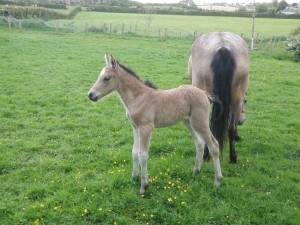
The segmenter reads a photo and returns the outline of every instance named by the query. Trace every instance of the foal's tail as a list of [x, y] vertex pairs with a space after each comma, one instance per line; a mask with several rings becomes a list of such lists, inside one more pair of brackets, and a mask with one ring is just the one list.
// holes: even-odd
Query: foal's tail
[[235, 59], [229, 49], [225, 47], [221, 47], [216, 53], [213, 58], [210, 66], [214, 76], [213, 80], [214, 84], [213, 94], [217, 96], [221, 103], [213, 102], [212, 114], [211, 119], [211, 126], [212, 132], [215, 137], [219, 142], [220, 150], [222, 150], [226, 140], [227, 133], [230, 114], [231, 96], [231, 89], [234, 71], [235, 71], [236, 65]]

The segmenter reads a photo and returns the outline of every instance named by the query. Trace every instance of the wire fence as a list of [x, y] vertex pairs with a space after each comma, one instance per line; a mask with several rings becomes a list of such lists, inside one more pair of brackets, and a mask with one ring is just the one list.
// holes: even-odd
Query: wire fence
[[[40, 19], [17, 19], [10, 17], [0, 17], [0, 26], [5, 27], [9, 29], [18, 29], [21, 31], [25, 29], [46, 30], [51, 30], [57, 32], [101, 33], [111, 36], [127, 37], [131, 36], [150, 37], [158, 38], [158, 40], [165, 40], [170, 38], [174, 38], [195, 39], [202, 34], [200, 31], [196, 31], [184, 32], [180, 31], [176, 32], [166, 27], [159, 28], [155, 30], [149, 27], [119, 23], [118, 24], [108, 23], [96, 24], [91, 22], [81, 23], [77, 23], [74, 21], [70, 21], [58, 20], [54, 21], [46, 22]], [[254, 40], [255, 45], [255, 49], [271, 49], [279, 47], [286, 39], [286, 37], [281, 37], [275, 36], [266, 38], [262, 37], [257, 33]], [[251, 42], [251, 37], [241, 33], [240, 34], [248, 44]]]

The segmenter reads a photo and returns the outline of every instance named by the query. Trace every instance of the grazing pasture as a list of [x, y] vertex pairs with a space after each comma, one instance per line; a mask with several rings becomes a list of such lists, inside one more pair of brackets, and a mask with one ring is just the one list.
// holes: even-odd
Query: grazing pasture
[[88, 100], [87, 93], [104, 64], [103, 55], [109, 53], [131, 68], [143, 79], [148, 78], [160, 88], [166, 89], [189, 83], [187, 76], [187, 62], [193, 40], [181, 39], [170, 39], [166, 41], [159, 41], [155, 38], [130, 37], [122, 38], [98, 34], [62, 33], [0, 29], [0, 224], [298, 224], [300, 216], [299, 188], [300, 158], [300, 127], [299, 123], [300, 63], [293, 63], [293, 57], [280, 48], [267, 51], [250, 52], [250, 82], [248, 97], [246, 122], [238, 131], [243, 140], [237, 144], [238, 163], [234, 165], [228, 163], [227, 151], [221, 158], [223, 181], [220, 189], [212, 189], [213, 169], [211, 163], [203, 163], [201, 174], [195, 179], [191, 178], [195, 157], [194, 142], [182, 124], [154, 131], [152, 136], [149, 161], [149, 187], [145, 196], [140, 196], [138, 190], [140, 182], [130, 181], [132, 166], [131, 154], [132, 142], [132, 130], [125, 116], [125, 111], [116, 94], [111, 95], [95, 105]]
[[[124, 23], [124, 31], [135, 33], [137, 28], [137, 34], [144, 35], [147, 29], [147, 36], [158, 36], [159, 31], [160, 29], [162, 37], [167, 27], [167, 32], [170, 37], [187, 36], [193, 36], [194, 31], [200, 34], [215, 31], [229, 31], [239, 34], [243, 33], [245, 38], [251, 38], [252, 28], [252, 18], [230, 17], [191, 16], [169, 15], [158, 15], [154, 14], [150, 16], [143, 14], [125, 14], [115, 13], [93, 12], [79, 12], [74, 18], [73, 20], [60, 20], [59, 22], [60, 26], [64, 26], [76, 29], [84, 30], [86, 28], [86, 24], [93, 27], [102, 27], [105, 25], [108, 30], [112, 23], [112, 31], [114, 29], [120, 33]], [[295, 19], [281, 19], [259, 18], [255, 18], [255, 37], [258, 33], [260, 38], [270, 38], [273, 36], [280, 37], [289, 35], [291, 31], [299, 26], [299, 20]], [[56, 26], [56, 21], [52, 21], [53, 26]], [[150, 23], [149, 27], [145, 24]]]

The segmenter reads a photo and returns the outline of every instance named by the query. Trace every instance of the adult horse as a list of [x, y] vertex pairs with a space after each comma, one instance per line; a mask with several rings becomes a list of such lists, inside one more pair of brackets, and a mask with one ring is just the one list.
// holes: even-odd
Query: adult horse
[[[208, 92], [217, 96], [222, 102], [221, 106], [217, 104], [213, 103], [211, 119], [211, 126], [212, 132], [218, 141], [220, 146], [220, 150], [222, 150], [228, 134], [230, 146], [230, 153], [229, 160], [232, 164], [237, 162], [237, 156], [235, 150], [235, 140], [238, 138], [237, 133], [237, 125], [243, 123], [245, 119], [244, 107], [248, 85], [249, 62], [248, 51], [248, 46], [240, 36], [227, 32], [213, 32], [201, 36], [194, 42], [188, 64], [188, 69], [189, 77], [193, 85]], [[205, 150], [204, 158], [208, 158], [208, 152]]]
[[215, 172], [215, 187], [220, 187], [222, 178], [219, 156], [219, 147], [218, 143], [211, 133], [209, 125], [209, 107], [210, 109], [209, 97], [205, 92], [191, 85], [165, 90], [154, 89], [150, 84], [142, 82], [138, 76], [130, 69], [121, 64], [110, 55], [105, 55], [106, 65], [102, 70], [96, 83], [93, 85], [88, 94], [89, 99], [96, 102], [113, 91], [117, 91], [126, 110], [127, 116], [132, 126], [134, 135], [134, 142], [132, 150], [133, 163], [132, 178], [137, 178], [139, 170], [139, 163], [141, 168], [141, 181], [140, 194], [145, 194], [148, 184], [147, 164], [148, 152], [152, 130], [155, 128], [170, 126], [179, 122], [183, 122], [193, 137], [196, 147], [196, 161], [193, 173], [193, 177], [199, 173], [202, 163], [204, 143], [207, 145], [212, 156]]

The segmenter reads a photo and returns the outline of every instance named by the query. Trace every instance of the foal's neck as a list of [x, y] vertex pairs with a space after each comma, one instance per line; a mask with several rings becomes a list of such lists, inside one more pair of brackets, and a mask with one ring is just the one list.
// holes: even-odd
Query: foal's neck
[[146, 94], [150, 91], [150, 88], [143, 84], [143, 82], [139, 80], [139, 79], [128, 73], [124, 71], [122, 71], [119, 75], [119, 86], [117, 90], [124, 104], [129, 111], [131, 104], [132, 106], [134, 102], [136, 102], [138, 98], [140, 98]]

